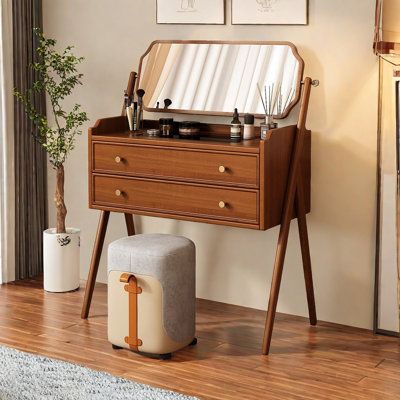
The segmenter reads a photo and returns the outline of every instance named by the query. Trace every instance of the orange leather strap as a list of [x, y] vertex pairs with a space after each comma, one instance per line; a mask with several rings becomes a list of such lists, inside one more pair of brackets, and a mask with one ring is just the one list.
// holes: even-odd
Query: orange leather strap
[[125, 337], [125, 341], [129, 346], [131, 350], [138, 351], [138, 346], [142, 346], [142, 341], [138, 337], [138, 307], [137, 298], [138, 294], [142, 293], [142, 289], [137, 285], [137, 280], [135, 276], [131, 274], [127, 273], [123, 273], [120, 277], [120, 282], [126, 283], [124, 290], [128, 292], [129, 298], [129, 336]]

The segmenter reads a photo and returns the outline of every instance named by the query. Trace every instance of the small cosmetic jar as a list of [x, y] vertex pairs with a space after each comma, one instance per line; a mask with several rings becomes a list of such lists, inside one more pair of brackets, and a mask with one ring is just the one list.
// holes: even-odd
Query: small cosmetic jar
[[250, 114], [246, 114], [244, 117], [244, 122], [243, 139], [246, 140], [250, 140], [255, 138], [255, 131], [254, 122], [255, 120], [254, 115]]
[[195, 138], [200, 136], [200, 124], [199, 122], [189, 121], [184, 121], [179, 123], [179, 136], [182, 138]]
[[163, 118], [159, 119], [159, 128], [160, 136], [165, 137], [172, 137], [173, 135], [173, 128], [174, 128], [173, 124], [174, 120], [171, 118]]
[[159, 129], [148, 129], [147, 132], [147, 136], [156, 137], [160, 136], [160, 132]]

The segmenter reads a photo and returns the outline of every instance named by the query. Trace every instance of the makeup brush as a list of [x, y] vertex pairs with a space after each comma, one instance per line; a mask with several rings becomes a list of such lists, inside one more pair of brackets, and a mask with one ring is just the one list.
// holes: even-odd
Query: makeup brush
[[167, 98], [167, 99], [164, 100], [164, 109], [168, 109], [169, 107], [172, 103], [172, 102], [171, 100]]
[[136, 94], [138, 98], [138, 103], [141, 104], [142, 104], [142, 101], [145, 94], [145, 90], [141, 89], [138, 89], [136, 92]]
[[136, 90], [136, 94], [138, 98], [138, 109], [137, 113], [138, 117], [137, 121], [138, 129], [141, 129], [142, 127], [142, 123], [143, 105], [143, 98], [145, 94], [145, 90], [141, 89]]
[[126, 110], [127, 110], [127, 115], [129, 127], [130, 131], [133, 131], [134, 129], [133, 113], [133, 109], [130, 105]]
[[133, 102], [131, 105], [131, 107], [133, 110], [133, 129], [135, 132], [138, 128], [137, 121], [137, 112], [138, 104], [137, 102]]
[[130, 105], [130, 99], [126, 90], [124, 92], [124, 104], [125, 108], [129, 107]]
[[137, 73], [136, 72], [132, 72], [132, 79], [131, 94], [131, 102], [132, 104], [135, 100], [135, 89], [137, 77]]
[[126, 90], [124, 93], [124, 107], [128, 122], [129, 126], [129, 129], [132, 130], [131, 122], [130, 117], [130, 99], [128, 94]]

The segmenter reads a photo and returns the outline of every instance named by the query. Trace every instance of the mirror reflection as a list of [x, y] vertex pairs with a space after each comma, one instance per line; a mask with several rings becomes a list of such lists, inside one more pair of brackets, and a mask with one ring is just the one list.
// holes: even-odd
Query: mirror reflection
[[261, 116], [266, 114], [260, 94], [268, 93], [272, 100], [273, 114], [278, 118], [286, 117], [299, 99], [301, 81], [303, 70], [303, 63], [294, 46], [289, 43], [265, 44], [242, 44], [207, 42], [202, 43], [172, 42], [154, 42], [141, 61], [138, 87], [145, 90], [143, 105], [147, 110], [164, 109], [164, 100], [171, 99], [170, 111], [217, 115], [231, 114], [236, 107], [240, 113], [249, 113]]

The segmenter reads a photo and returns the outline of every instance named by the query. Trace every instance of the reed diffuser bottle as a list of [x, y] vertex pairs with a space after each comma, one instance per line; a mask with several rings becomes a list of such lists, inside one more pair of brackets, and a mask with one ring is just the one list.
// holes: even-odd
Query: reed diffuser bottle
[[273, 116], [271, 115], [266, 115], [265, 120], [265, 122], [260, 124], [260, 131], [261, 139], [266, 139], [268, 131], [272, 129], [276, 129], [278, 126], [278, 125], [274, 120]]
[[265, 113], [265, 122], [260, 124], [260, 133], [263, 140], [267, 138], [267, 134], [269, 130], [277, 128], [278, 124], [274, 120], [274, 112], [276, 104], [276, 95], [274, 91], [274, 84], [264, 87], [264, 97], [258, 84], [257, 85], [262, 102]]
[[294, 88], [288, 91], [283, 92], [281, 83], [277, 83], [277, 90], [275, 90], [275, 84], [273, 83], [267, 86], [264, 86], [264, 94], [262, 94], [259, 84], [257, 86], [262, 103], [265, 114], [265, 123], [260, 124], [261, 132], [261, 139], [266, 139], [269, 130], [278, 128], [278, 124], [274, 120], [274, 115], [282, 117], [284, 112], [287, 108], [291, 101], [294, 95]]

